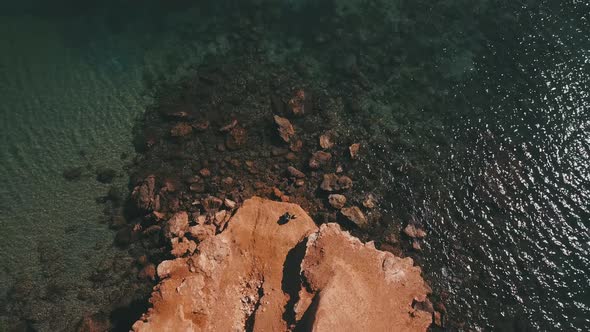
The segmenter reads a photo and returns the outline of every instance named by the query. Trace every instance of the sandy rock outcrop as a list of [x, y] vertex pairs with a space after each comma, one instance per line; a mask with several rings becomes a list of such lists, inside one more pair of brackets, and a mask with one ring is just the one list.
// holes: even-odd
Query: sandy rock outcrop
[[302, 298], [296, 306], [297, 310], [304, 313], [298, 325], [304, 327], [304, 330], [325, 331], [425, 331], [431, 323], [431, 313], [412, 309], [413, 300], [424, 301], [430, 290], [421, 277], [421, 269], [413, 265], [412, 258], [399, 258], [388, 252], [376, 250], [373, 243], [363, 244], [360, 240], [341, 230], [336, 223], [321, 225], [319, 232], [312, 234], [307, 243], [307, 249], [301, 267], [304, 278], [314, 294], [309, 302], [309, 296]]
[[271, 201], [255, 197], [246, 201], [229, 221], [225, 230], [216, 235], [203, 236], [194, 254], [161, 263], [157, 268], [157, 274], [161, 281], [155, 288], [150, 301], [154, 306], [133, 326], [133, 331], [288, 331], [301, 328], [319, 331], [340, 330], [390, 331], [394, 330], [425, 331], [431, 322], [431, 313], [413, 310], [412, 301], [424, 301], [429, 290], [410, 258], [401, 259], [390, 253], [377, 250], [371, 243], [364, 244], [334, 224], [323, 225], [319, 230], [313, 221], [298, 205]]

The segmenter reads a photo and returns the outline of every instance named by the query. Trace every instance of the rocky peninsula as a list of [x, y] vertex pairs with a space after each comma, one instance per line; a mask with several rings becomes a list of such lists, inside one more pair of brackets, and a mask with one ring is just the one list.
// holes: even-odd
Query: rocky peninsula
[[[184, 212], [176, 213], [166, 225], [174, 235], [171, 239], [172, 254], [179, 257], [161, 262], [156, 269], [160, 283], [154, 288], [150, 301], [153, 306], [133, 327], [133, 331], [331, 331], [335, 330], [408, 331], [426, 331], [432, 320], [432, 313], [417, 309], [415, 304], [425, 302], [429, 289], [411, 258], [400, 258], [388, 252], [377, 250], [372, 242], [364, 244], [334, 223], [327, 223], [318, 227], [302, 208], [295, 204], [273, 201], [253, 196], [245, 202], [226, 223], [227, 227], [217, 235], [209, 231], [211, 225], [204, 220], [191, 227]], [[290, 216], [290, 220], [283, 221], [284, 216]]]

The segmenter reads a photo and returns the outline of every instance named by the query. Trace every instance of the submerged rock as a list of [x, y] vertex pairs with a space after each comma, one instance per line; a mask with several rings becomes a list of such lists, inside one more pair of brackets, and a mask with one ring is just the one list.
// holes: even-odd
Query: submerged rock
[[171, 128], [170, 132], [171, 136], [176, 137], [181, 137], [186, 136], [191, 134], [193, 129], [191, 125], [187, 123], [182, 122], [177, 124], [173, 127]]
[[318, 151], [314, 153], [313, 154], [309, 162], [309, 167], [312, 169], [318, 169], [328, 164], [333, 156], [330, 153], [322, 151]]
[[84, 171], [84, 167], [80, 166], [78, 167], [72, 167], [65, 170], [64, 170], [62, 174], [64, 178], [68, 181], [74, 181], [79, 180], [82, 176]]
[[301, 116], [305, 115], [307, 99], [305, 91], [300, 89], [296, 91], [295, 96], [289, 100], [288, 105], [291, 112], [294, 116]]
[[286, 142], [289, 143], [291, 139], [292, 136], [295, 135], [295, 130], [293, 126], [288, 119], [275, 115], [274, 118], [275, 122], [278, 126], [279, 134], [282, 139]]
[[319, 141], [320, 146], [324, 149], [331, 149], [335, 144], [333, 138], [331, 134], [324, 134], [320, 136]]
[[357, 159], [359, 150], [360, 148], [360, 143], [353, 143], [349, 148], [349, 152], [352, 159]]

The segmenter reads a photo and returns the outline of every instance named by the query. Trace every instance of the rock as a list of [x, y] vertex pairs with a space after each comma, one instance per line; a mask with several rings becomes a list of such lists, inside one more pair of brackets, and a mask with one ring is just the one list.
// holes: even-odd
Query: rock
[[330, 153], [322, 151], [316, 151], [312, 156], [309, 162], [309, 167], [313, 169], [318, 169], [328, 164], [333, 156]]
[[282, 139], [286, 142], [289, 143], [291, 139], [292, 136], [295, 135], [295, 130], [294, 128], [288, 119], [275, 115], [274, 118], [275, 122], [279, 127], [279, 134]]
[[[111, 330], [110, 321], [108, 315], [101, 313], [96, 313], [94, 314], [88, 314], [83, 317], [78, 324], [76, 328], [76, 332], [106, 332]], [[25, 330], [29, 330], [28, 328]]]
[[289, 166], [287, 170], [288, 170], [289, 174], [294, 177], [297, 178], [302, 179], [300, 178], [305, 178], [305, 174], [302, 172], [291, 166]]
[[434, 323], [435, 325], [442, 328], [444, 327], [442, 321], [442, 316], [440, 312], [436, 311], [433, 313], [433, 317]]
[[183, 237], [186, 232], [188, 232], [189, 224], [188, 215], [186, 211], [182, 211], [174, 214], [168, 221], [165, 228], [165, 233], [166, 237], [170, 238], [175, 237]]
[[211, 172], [208, 168], [204, 168], [200, 170], [199, 169], [199, 173], [202, 177], [206, 178], [211, 176]]
[[84, 167], [79, 166], [81, 167], [72, 167], [67, 169], [63, 171], [62, 176], [68, 181], [74, 181], [78, 180], [82, 177], [84, 169]]
[[156, 276], [156, 269], [154, 264], [148, 264], [142, 268], [138, 274], [138, 278], [141, 279], [146, 279], [155, 280]]
[[113, 169], [109, 168], [103, 168], [105, 167], [97, 169], [96, 174], [96, 179], [98, 182], [105, 183], [111, 183], [113, 180], [117, 175], [117, 171]]
[[324, 174], [322, 183], [320, 184], [320, 188], [325, 191], [331, 192], [335, 191], [344, 190], [348, 189], [352, 187], [352, 180], [346, 176], [339, 177], [333, 173]]
[[351, 221], [360, 228], [364, 228], [367, 227], [368, 223], [366, 218], [362, 211], [356, 206], [345, 208], [344, 208], [340, 211], [347, 219]]
[[208, 129], [210, 125], [209, 121], [206, 120], [204, 121], [197, 122], [192, 124], [192, 127], [198, 131], [204, 131]]
[[373, 209], [376, 205], [376, 201], [373, 195], [371, 194], [367, 194], [369, 195], [366, 195], [364, 200], [363, 201], [363, 206], [369, 209]]
[[413, 265], [412, 258], [399, 258], [390, 253], [377, 250], [372, 243], [364, 244], [346, 232], [342, 232], [338, 224], [323, 224], [318, 232], [309, 237], [301, 269], [311, 294], [303, 297], [295, 306], [303, 319], [299, 320], [297, 326], [305, 326], [306, 331], [426, 331], [433, 320], [431, 315], [423, 311], [416, 311], [410, 306], [415, 298], [423, 298], [431, 291], [422, 278], [420, 268]]
[[286, 154], [285, 159], [289, 160], [290, 161], [296, 160], [297, 158], [296, 154], [292, 153], [294, 152], [290, 152]]
[[335, 144], [334, 142], [331, 134], [322, 134], [319, 139], [319, 143], [322, 149], [331, 149]]
[[305, 113], [306, 96], [305, 91], [300, 89], [296, 91], [295, 96], [289, 100], [288, 105], [289, 109], [293, 115], [298, 116], [303, 116]]
[[205, 184], [203, 183], [192, 183], [189, 188], [190, 190], [191, 191], [197, 193], [201, 193], [205, 192]]
[[228, 132], [230, 131], [237, 126], [238, 122], [236, 119], [233, 119], [230, 123], [225, 126], [224, 126], [221, 128], [220, 129], [221, 132]]
[[183, 238], [182, 239], [178, 238], [173, 238], [171, 241], [172, 247], [171, 254], [176, 257], [181, 257], [187, 254], [191, 254], [196, 250], [197, 246], [197, 245], [194, 241]]
[[231, 129], [226, 138], [225, 144], [228, 149], [232, 150], [236, 150], [244, 146], [247, 142], [247, 133], [246, 129], [240, 126], [236, 126], [235, 128]]
[[331, 192], [337, 190], [338, 190], [339, 186], [338, 185], [338, 176], [333, 173], [329, 173], [331, 174], [324, 174], [322, 183], [320, 184], [320, 188], [325, 191]]
[[140, 184], [134, 188], [131, 197], [137, 207], [142, 210], [146, 211], [150, 211], [154, 209], [155, 205], [155, 176], [150, 175]]
[[216, 212], [222, 206], [223, 202], [222, 200], [216, 197], [210, 196], [203, 200], [203, 206], [206, 212], [209, 214]]
[[337, 209], [341, 209], [344, 207], [347, 200], [345, 196], [344, 195], [336, 194], [332, 194], [328, 196], [329, 203], [333, 208]]
[[295, 140], [292, 140], [289, 146], [289, 149], [294, 152], [300, 152], [303, 146], [303, 141], [299, 139]]
[[340, 190], [346, 190], [351, 188], [352, 186], [352, 181], [349, 177], [345, 176], [340, 176], [337, 182], [339, 188], [337, 189]]
[[271, 149], [271, 155], [274, 156], [281, 156], [286, 155], [289, 151], [289, 150], [285, 148], [275, 147], [273, 146]]
[[412, 243], [412, 248], [417, 251], [421, 251], [422, 249], [420, 244], [419, 241], [415, 240]]
[[[150, 301], [152, 307], [132, 327], [133, 331], [271, 331], [303, 330], [324, 331], [426, 331], [433, 319], [429, 313], [411, 308], [414, 299], [425, 299], [430, 290], [420, 275], [420, 268], [414, 266], [411, 258], [402, 259], [386, 252], [376, 250], [372, 243], [364, 244], [334, 224], [324, 224], [320, 229], [298, 205], [270, 201], [255, 197], [244, 202], [222, 233], [210, 236], [201, 242], [193, 255], [163, 262], [156, 268], [161, 281], [155, 288]], [[295, 221], [280, 225], [277, 221], [286, 213], [297, 216]], [[291, 317], [295, 326], [288, 326], [285, 317]]]
[[173, 127], [172, 128], [170, 132], [171, 136], [176, 137], [183, 137], [191, 134], [193, 129], [192, 126], [187, 123], [182, 122], [177, 124]]
[[190, 226], [189, 231], [192, 237], [200, 242], [201, 242], [210, 237], [215, 235], [216, 229], [214, 225], [210, 225], [201, 224], [194, 226]]
[[132, 228], [130, 227], [124, 227], [119, 230], [115, 235], [114, 243], [118, 246], [123, 248], [129, 245], [132, 241]]
[[[225, 331], [246, 330], [247, 320], [251, 321], [252, 331], [287, 331], [287, 326], [282, 317], [290, 296], [283, 292], [283, 279], [285, 264], [290, 253], [306, 236], [314, 232], [317, 227], [310, 217], [297, 205], [253, 198], [246, 201], [233, 217], [226, 230], [220, 234], [209, 238], [199, 244], [198, 250], [200, 254], [161, 263], [157, 269], [159, 277], [165, 278], [154, 292], [150, 301], [154, 306], [144, 317], [133, 325], [133, 331]], [[296, 222], [280, 225], [276, 222], [286, 212], [297, 216]], [[294, 271], [297, 275], [298, 266], [295, 260]], [[194, 267], [192, 273], [191, 263]]]
[[360, 144], [358, 143], [354, 143], [356, 144], [352, 144], [349, 148], [350, 155], [352, 159], [357, 159], [359, 150], [360, 148]]
[[408, 224], [404, 229], [403, 231], [408, 237], [413, 238], [418, 238], [420, 239], [426, 237], [426, 232], [421, 229], [417, 228], [412, 224]]
[[231, 200], [226, 198], [225, 200], [224, 198], [224, 204], [227, 208], [232, 209], [234, 209], [236, 205], [236, 202], [235, 202]]

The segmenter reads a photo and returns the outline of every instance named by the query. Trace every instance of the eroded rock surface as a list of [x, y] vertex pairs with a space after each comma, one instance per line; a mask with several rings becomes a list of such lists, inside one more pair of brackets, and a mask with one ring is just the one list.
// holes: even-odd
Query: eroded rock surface
[[[341, 229], [337, 224], [325, 224], [319, 229], [310, 217], [296, 204], [276, 202], [255, 197], [246, 201], [229, 221], [226, 230], [216, 235], [212, 232], [202, 237], [195, 254], [162, 262], [156, 269], [161, 281], [152, 294], [151, 302], [154, 307], [132, 326], [134, 331], [283, 331], [312, 328], [317, 331], [348, 330], [390, 331], [394, 330], [423, 331], [431, 324], [431, 314], [413, 309], [412, 301], [424, 301], [429, 290], [420, 275], [420, 268], [414, 266], [410, 258], [401, 259], [389, 253], [376, 250], [372, 244], [364, 244]], [[285, 214], [295, 217], [284, 223]]]

